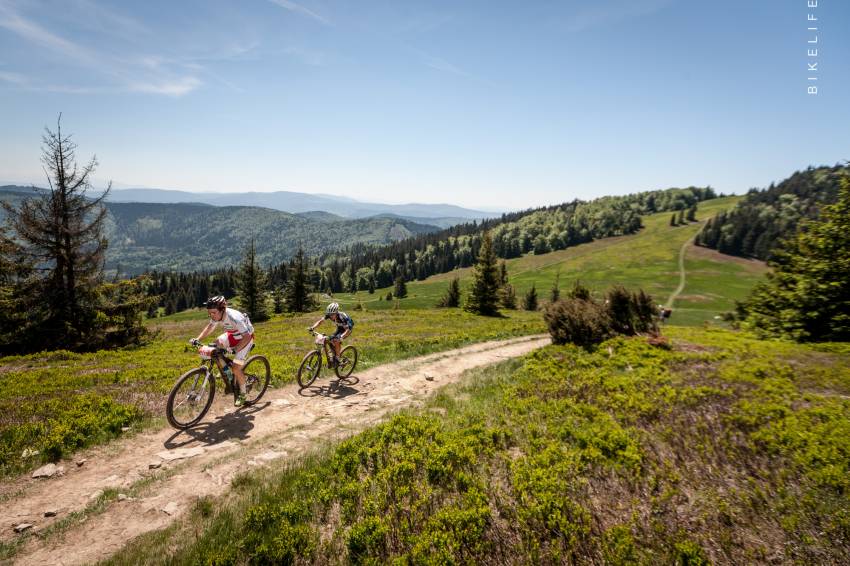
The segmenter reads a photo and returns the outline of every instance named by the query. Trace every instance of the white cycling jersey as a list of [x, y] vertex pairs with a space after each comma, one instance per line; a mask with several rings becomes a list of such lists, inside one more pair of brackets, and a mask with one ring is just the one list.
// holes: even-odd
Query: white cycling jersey
[[221, 321], [214, 321], [210, 319], [215, 325], [222, 324], [225, 331], [233, 336], [236, 340], [240, 340], [244, 334], [253, 334], [254, 329], [247, 315], [234, 309], [226, 308]]

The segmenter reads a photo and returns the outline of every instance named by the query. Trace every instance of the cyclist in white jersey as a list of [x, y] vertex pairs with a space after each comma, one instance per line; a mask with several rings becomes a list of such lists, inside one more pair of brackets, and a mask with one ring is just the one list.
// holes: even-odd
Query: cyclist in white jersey
[[247, 356], [254, 344], [254, 330], [247, 315], [228, 307], [225, 298], [221, 295], [208, 298], [204, 305], [207, 309], [211, 320], [197, 337], [189, 341], [194, 345], [198, 345], [207, 335], [211, 334], [220, 323], [223, 325], [225, 332], [216, 338], [218, 346], [234, 353], [233, 368], [234, 377], [240, 392], [235, 401], [235, 406], [242, 406], [245, 401], [245, 378], [243, 366]]

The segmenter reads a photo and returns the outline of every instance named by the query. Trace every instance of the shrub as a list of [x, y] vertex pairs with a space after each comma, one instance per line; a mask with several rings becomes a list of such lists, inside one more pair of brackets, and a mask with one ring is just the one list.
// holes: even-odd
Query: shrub
[[630, 335], [634, 335], [635, 331], [633, 321], [633, 313], [631, 295], [622, 285], [615, 285], [606, 293], [606, 309], [611, 322], [612, 329], [619, 334]]
[[597, 303], [591, 300], [575, 299], [571, 298], [550, 303], [544, 308], [544, 319], [548, 327], [553, 343], [558, 344], [574, 343], [580, 346], [587, 347], [601, 342], [613, 335], [610, 319], [606, 311]]

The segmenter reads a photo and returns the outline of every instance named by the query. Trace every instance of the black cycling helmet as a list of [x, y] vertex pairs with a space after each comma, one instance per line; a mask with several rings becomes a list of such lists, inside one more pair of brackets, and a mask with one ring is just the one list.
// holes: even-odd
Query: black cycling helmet
[[216, 295], [218, 296], [213, 296], [207, 299], [204, 305], [207, 309], [215, 309], [223, 310], [227, 305], [225, 297], [221, 295]]

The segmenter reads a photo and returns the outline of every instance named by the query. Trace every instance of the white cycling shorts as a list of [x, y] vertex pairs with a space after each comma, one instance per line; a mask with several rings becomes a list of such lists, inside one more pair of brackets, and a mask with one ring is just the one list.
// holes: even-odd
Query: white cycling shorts
[[232, 333], [222, 333], [217, 339], [217, 343], [219, 347], [224, 348], [231, 352], [234, 352], [234, 361], [239, 362], [243, 362], [247, 357], [254, 343], [253, 337], [243, 348], [238, 351], [234, 351], [233, 347], [239, 340], [234, 341], [234, 337]]

